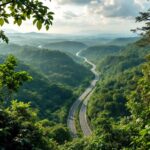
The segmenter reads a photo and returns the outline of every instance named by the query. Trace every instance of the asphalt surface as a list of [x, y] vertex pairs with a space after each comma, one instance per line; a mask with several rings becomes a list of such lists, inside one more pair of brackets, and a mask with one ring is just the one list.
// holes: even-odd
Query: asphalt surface
[[92, 66], [91, 71], [95, 76], [94, 80], [92, 80], [90, 86], [83, 92], [79, 98], [75, 101], [70, 109], [67, 121], [67, 125], [73, 138], [79, 137], [77, 135], [77, 131], [75, 125], [75, 115], [77, 111], [80, 104], [82, 103], [82, 104], [79, 114], [79, 118], [81, 129], [84, 135], [84, 136], [88, 136], [92, 134], [92, 132], [88, 123], [86, 112], [87, 110], [87, 105], [91, 95], [92, 95], [93, 92], [97, 82], [99, 80], [99, 76], [97, 72], [96, 71], [96, 65], [89, 61], [86, 57], [80, 56], [80, 52], [81, 52], [80, 50], [77, 54], [76, 52], [76, 56], [81, 58], [84, 59], [85, 62]]

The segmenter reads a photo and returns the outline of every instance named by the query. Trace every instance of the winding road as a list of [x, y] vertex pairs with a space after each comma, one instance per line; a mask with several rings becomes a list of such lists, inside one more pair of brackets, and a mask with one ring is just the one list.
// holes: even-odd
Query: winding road
[[90, 97], [94, 91], [95, 89], [96, 84], [99, 79], [99, 75], [97, 71], [96, 73], [96, 65], [91, 62], [85, 57], [81, 56], [80, 53], [82, 51], [80, 51], [76, 53], [76, 56], [81, 58], [84, 59], [85, 62], [92, 66], [91, 71], [95, 76], [94, 80], [92, 80], [90, 86], [83, 92], [79, 98], [75, 101], [70, 109], [69, 114], [67, 120], [67, 125], [73, 138], [79, 137], [77, 135], [77, 130], [75, 124], [75, 115], [78, 110], [79, 107], [82, 102], [81, 108], [79, 114], [79, 120], [81, 129], [84, 135], [84, 136], [88, 136], [91, 135], [92, 132], [90, 127], [89, 126], [86, 113], [87, 109], [87, 105], [90, 98]]

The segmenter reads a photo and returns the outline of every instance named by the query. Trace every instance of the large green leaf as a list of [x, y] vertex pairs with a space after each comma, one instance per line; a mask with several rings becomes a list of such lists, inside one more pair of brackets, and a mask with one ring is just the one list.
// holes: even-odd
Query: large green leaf
[[39, 20], [37, 23], [37, 27], [39, 31], [42, 27], [42, 22]]
[[0, 18], [0, 26], [3, 26], [4, 22], [4, 19]]

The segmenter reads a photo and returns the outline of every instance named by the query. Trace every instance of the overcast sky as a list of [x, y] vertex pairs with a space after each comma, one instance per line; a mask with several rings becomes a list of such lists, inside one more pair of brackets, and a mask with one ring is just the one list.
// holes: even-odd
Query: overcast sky
[[[137, 16], [139, 11], [143, 11], [147, 10], [150, 5], [150, 2], [147, 2], [147, 0], [53, 0], [50, 2], [47, 0], [40, 0], [42, 1], [55, 13], [54, 17], [54, 21], [53, 25], [48, 32], [49, 33], [55, 33], [76, 34], [91, 34], [95, 33], [99, 34], [103, 33], [103, 34], [107, 33], [115, 34], [113, 33], [129, 34], [131, 29], [135, 28], [138, 24], [135, 23], [135, 16]], [[20, 32], [27, 32], [38, 31], [35, 26], [33, 28], [31, 21], [27, 21], [20, 27], [18, 27], [12, 24], [10, 25], [6, 25], [5, 28], [7, 29], [11, 29], [16, 30]], [[39, 32], [46, 32], [44, 28]]]

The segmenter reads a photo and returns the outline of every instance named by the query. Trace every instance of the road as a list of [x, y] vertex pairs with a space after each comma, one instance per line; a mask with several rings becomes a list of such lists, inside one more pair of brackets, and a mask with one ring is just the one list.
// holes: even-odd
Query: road
[[92, 132], [88, 124], [86, 112], [87, 108], [87, 104], [93, 92], [97, 82], [99, 79], [99, 75], [96, 71], [96, 65], [89, 61], [86, 57], [80, 56], [80, 52], [81, 52], [80, 50], [77, 54], [76, 52], [76, 56], [81, 58], [84, 59], [85, 62], [92, 66], [91, 71], [95, 76], [94, 80], [92, 80], [90, 85], [81, 95], [73, 104], [69, 112], [68, 118], [67, 121], [67, 125], [73, 138], [79, 137], [77, 135], [77, 130], [75, 124], [75, 115], [77, 111], [80, 104], [82, 103], [82, 104], [79, 114], [79, 119], [81, 128], [84, 135], [84, 136], [88, 136], [91, 135]]

